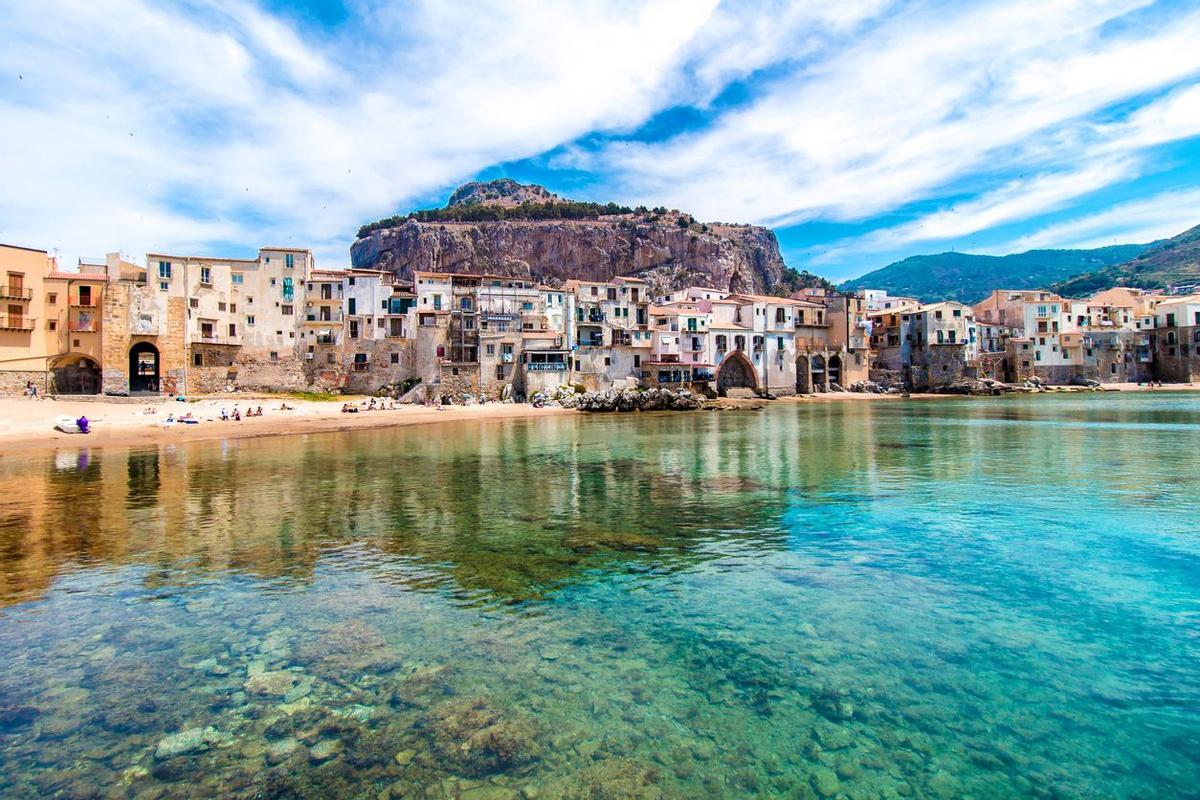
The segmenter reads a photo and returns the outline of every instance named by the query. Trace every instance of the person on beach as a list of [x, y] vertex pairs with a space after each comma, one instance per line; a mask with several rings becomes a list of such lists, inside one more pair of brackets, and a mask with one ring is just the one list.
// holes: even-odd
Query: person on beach
[[242, 418], [239, 410], [235, 405], [233, 412], [233, 417], [232, 417], [234, 421], [241, 421]]
[[32, 399], [38, 399], [38, 390], [36, 385], [33, 381], [28, 381], [26, 387], [26, 395]]
[[89, 427], [89, 420], [84, 414], [76, 420], [76, 425], [78, 428], [80, 433], [86, 434], [90, 432]]

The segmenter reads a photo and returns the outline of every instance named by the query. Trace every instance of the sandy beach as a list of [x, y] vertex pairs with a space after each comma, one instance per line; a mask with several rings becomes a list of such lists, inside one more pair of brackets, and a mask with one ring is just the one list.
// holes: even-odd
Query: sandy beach
[[[212, 396], [189, 402], [179, 402], [172, 399], [153, 399], [143, 402], [0, 398], [0, 454], [83, 445], [95, 447], [226, 439], [406, 426], [457, 421], [526, 418], [578, 414], [574, 409], [536, 408], [527, 404], [498, 404], [436, 407], [401, 405], [389, 410], [364, 410], [369, 398], [347, 397], [327, 402], [276, 396], [239, 395], [235, 396]], [[894, 401], [902, 399], [899, 395], [869, 394], [843, 392], [784, 397], [771, 401], [753, 399], [720, 401], [728, 408], [760, 408], [770, 402], [803, 402]], [[86, 414], [92, 430], [88, 435], [62, 433], [54, 429], [55, 420], [62, 415], [75, 419]], [[1102, 391], [1195, 391], [1200, 387], [1190, 384], [1176, 384], [1153, 387], [1130, 384], [1109, 384]], [[199, 424], [166, 423], [167, 417], [191, 413]], [[914, 394], [910, 400], [956, 399], [962, 395]], [[231, 415], [235, 407], [244, 415], [240, 421], [221, 419], [222, 409]], [[262, 417], [244, 417], [246, 410], [262, 406]], [[341, 411], [345, 402], [361, 408], [352, 415]], [[1051, 388], [1047, 393], [1073, 390]]]
[[[236, 397], [210, 397], [187, 403], [164, 399], [139, 403], [15, 398], [0, 398], [0, 454], [70, 446], [115, 446], [254, 437], [404, 426], [463, 420], [527, 418], [579, 413], [572, 410], [539, 408], [524, 404], [491, 404], [447, 407], [397, 406], [391, 410], [364, 410], [351, 414], [341, 412], [344, 402], [363, 408], [366, 398], [348, 397], [332, 401], [316, 401], [277, 397], [240, 395]], [[92, 431], [86, 435], [61, 433], [52, 427], [59, 416], [76, 418], [86, 414]], [[243, 415], [250, 408], [263, 407], [263, 416], [224, 421], [220, 416], [223, 408], [231, 415], [235, 405]], [[189, 413], [201, 421], [197, 424], [164, 423], [170, 415], [178, 416]], [[285, 403], [291, 410], [280, 410]]]

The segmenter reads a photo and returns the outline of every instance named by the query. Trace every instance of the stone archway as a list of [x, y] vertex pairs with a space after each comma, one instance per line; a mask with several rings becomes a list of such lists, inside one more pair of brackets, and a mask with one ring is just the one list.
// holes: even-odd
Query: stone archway
[[842, 364], [840, 356], [836, 355], [832, 355], [828, 360], [827, 369], [827, 385], [837, 384], [838, 386], [842, 386]]
[[797, 357], [796, 366], [796, 390], [798, 394], [808, 394], [812, 392], [811, 383], [810, 365], [808, 357], [801, 355]]
[[748, 388], [758, 392], [758, 381], [753, 364], [745, 354], [739, 351], [735, 351], [726, 356], [722, 361], [716, 375], [717, 390], [723, 396], [727, 390], [733, 388]]
[[99, 364], [90, 356], [77, 353], [69, 353], [57, 358], [52, 364], [51, 373], [55, 395], [82, 395], [97, 394], [101, 391], [102, 376]]
[[824, 357], [820, 355], [814, 355], [811, 360], [811, 379], [813, 392], [823, 392], [828, 390], [826, 367], [826, 363]]
[[156, 346], [149, 342], [138, 342], [131, 347], [129, 353], [129, 389], [130, 393], [141, 392], [149, 392], [158, 393], [160, 389], [160, 355]]

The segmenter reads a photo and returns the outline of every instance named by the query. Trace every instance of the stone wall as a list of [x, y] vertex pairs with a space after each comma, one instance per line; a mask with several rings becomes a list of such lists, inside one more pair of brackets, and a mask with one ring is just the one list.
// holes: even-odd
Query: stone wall
[[37, 387], [40, 396], [48, 395], [48, 384], [47, 373], [43, 371], [15, 370], [1, 370], [0, 375], [0, 396], [19, 396], [25, 393], [27, 382], [32, 381]]
[[1191, 383], [1200, 380], [1200, 342], [1197, 338], [1200, 327], [1193, 326], [1171, 328], [1159, 332], [1155, 339], [1155, 363], [1154, 374], [1157, 379], [1167, 382]]
[[923, 347], [914, 353], [914, 363], [912, 369], [913, 388], [918, 391], [947, 386], [961, 380], [976, 377], [977, 371], [974, 365], [966, 362], [964, 348], [956, 346], [935, 346]]
[[103, 294], [102, 346], [103, 390], [105, 394], [123, 396], [129, 394], [129, 350], [136, 342], [152, 343], [159, 352], [160, 391], [174, 395], [184, 388], [186, 350], [184, 339], [187, 311], [185, 298], [168, 296], [153, 286], [126, 281], [111, 283]]
[[[349, 372], [345, 384], [346, 392], [358, 394], [376, 394], [383, 386], [392, 386], [417, 375], [416, 344], [413, 339], [356, 339], [352, 351], [347, 354]], [[356, 366], [354, 360], [355, 354], [363, 354], [367, 358], [365, 370]], [[391, 360], [396, 355], [396, 364]]]
[[440, 382], [438, 392], [440, 398], [453, 403], [462, 403], [465, 396], [478, 399], [479, 385], [479, 369], [478, 365], [458, 363], [460, 364], [442, 364], [440, 372]]

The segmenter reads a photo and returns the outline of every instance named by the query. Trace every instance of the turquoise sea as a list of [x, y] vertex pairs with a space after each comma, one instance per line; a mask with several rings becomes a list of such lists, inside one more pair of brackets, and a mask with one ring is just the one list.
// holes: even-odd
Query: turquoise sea
[[1200, 797], [1200, 393], [1112, 394], [772, 405], [761, 411], [561, 417], [143, 448], [0, 457], [0, 793], [8, 798], [338, 797], [343, 798], [1149, 798]]

